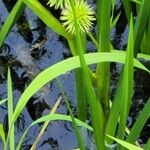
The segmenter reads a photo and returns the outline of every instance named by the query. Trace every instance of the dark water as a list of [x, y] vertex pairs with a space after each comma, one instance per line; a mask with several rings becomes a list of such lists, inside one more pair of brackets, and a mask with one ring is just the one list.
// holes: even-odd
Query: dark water
[[[29, 26], [32, 31], [28, 31], [23, 28], [20, 20], [13, 28], [11, 32], [5, 42], [5, 46], [3, 47], [2, 54], [0, 62], [0, 98], [2, 99], [7, 97], [6, 88], [6, 69], [8, 65], [11, 67], [14, 85], [14, 100], [16, 104], [20, 96], [23, 89], [30, 81], [27, 76], [25, 68], [21, 65], [20, 61], [21, 57], [23, 59], [24, 56], [18, 56], [20, 53], [20, 51], [25, 51], [29, 53], [32, 46], [36, 43], [40, 43], [44, 39], [46, 39], [45, 43], [41, 49], [33, 49], [31, 53], [32, 55], [32, 61], [39, 70], [41, 71], [55, 63], [62, 60], [69, 55], [67, 47], [65, 42], [59, 40], [62, 39], [55, 33], [44, 25], [29, 9], [25, 9], [25, 14], [22, 19], [25, 19], [24, 24]], [[71, 125], [64, 122], [59, 121], [51, 124], [44, 135], [39, 145], [39, 149], [70, 149], [77, 146], [76, 139], [72, 130]], [[27, 108], [25, 108], [17, 124], [16, 134], [16, 138], [19, 139], [25, 129], [32, 123], [33, 119], [35, 119], [43, 114], [48, 113], [49, 110], [47, 110], [45, 104], [42, 99], [38, 98], [29, 103]], [[71, 99], [71, 103], [74, 108], [75, 104], [75, 96], [74, 92], [75, 86], [73, 80], [73, 73], [69, 73], [62, 76], [62, 82], [65, 86], [65, 90], [68, 95], [69, 99]], [[59, 97], [60, 91], [55, 82], [50, 83], [49, 94], [48, 98], [45, 101], [51, 108]], [[33, 142], [37, 136], [40, 129], [38, 125], [30, 129], [29, 133], [26, 138], [23, 149], [29, 149], [29, 147]], [[6, 18], [8, 14], [8, 12], [2, 1], [0, 1], [0, 22], [2, 26], [2, 24]], [[0, 121], [4, 124], [7, 117], [7, 109], [5, 105], [2, 106], [4, 107], [0, 107], [1, 112], [0, 115]], [[58, 109], [57, 112], [67, 114], [67, 111], [63, 102]], [[2, 150], [2, 142], [0, 145]], [[24, 61], [29, 61], [28, 59]], [[43, 108], [41, 107], [43, 104]]]
[[[39, 72], [50, 66], [66, 58], [70, 57], [70, 55], [66, 41], [61, 37], [50, 29], [45, 26], [28, 8], [26, 8], [24, 14], [21, 18], [13, 28], [7, 38], [4, 45], [0, 50], [0, 98], [3, 99], [7, 97], [7, 89], [6, 77], [7, 67], [10, 66], [11, 67], [13, 82], [14, 102], [15, 106], [19, 98], [24, 89], [34, 77], [33, 77], [28, 74], [27, 67], [24, 67], [21, 61], [30, 61]], [[17, 142], [25, 129], [36, 119], [44, 114], [49, 113], [49, 108], [53, 106], [61, 93], [55, 81], [52, 81], [49, 85], [47, 98], [43, 100], [35, 95], [30, 101], [27, 106], [22, 113], [16, 124], [16, 142]], [[49, 149], [60, 150], [69, 150], [77, 147], [77, 142], [71, 124], [62, 121], [58, 121], [52, 123], [47, 129], [43, 137], [38, 146], [38, 150], [45, 150]], [[146, 74], [141, 72], [136, 72], [136, 77], [142, 79], [136, 82], [136, 90], [134, 98], [133, 107], [131, 113], [131, 119], [134, 121], [138, 111], [140, 110], [147, 99], [150, 96], [149, 91], [149, 86], [150, 78], [146, 73], [147, 80], [144, 78], [140, 78], [141, 74]], [[112, 43], [116, 49], [125, 49], [126, 45], [128, 28], [126, 24], [126, 18], [124, 18], [123, 12], [116, 27], [117, 28], [112, 29], [112, 33], [111, 38]], [[74, 113], [76, 113], [76, 106], [74, 72], [69, 72], [66, 74], [61, 76], [60, 78], [64, 87], [64, 89], [68, 96]], [[40, 129], [40, 125], [35, 125], [37, 126], [32, 127], [25, 140], [22, 147], [23, 150], [28, 150], [30, 146], [34, 141], [37, 136]], [[5, 1], [5, 6], [2, 0], [0, 0], [0, 26], [4, 23], [9, 11], [13, 5], [12, 6]], [[116, 67], [118, 71], [120, 67], [119, 65], [112, 65], [112, 69], [111, 94], [113, 96], [115, 90], [116, 82], [118, 78], [118, 74], [116, 71]], [[7, 128], [7, 109], [6, 105], [2, 105], [4, 106], [0, 106], [0, 122], [4, 124], [5, 128]], [[63, 100], [57, 111], [59, 113], [68, 114]], [[149, 136], [149, 133], [145, 133], [145, 131], [150, 130], [150, 128], [146, 128], [143, 132], [142, 138], [146, 141]], [[89, 40], [87, 50], [92, 52], [95, 47]], [[117, 0], [116, 13], [120, 10], [122, 6], [120, 4]], [[42, 47], [38, 48], [33, 48], [37, 43]], [[3, 149], [1, 141], [0, 142], [0, 149]], [[60, 12], [54, 12], [57, 14]], [[90, 137], [89, 142], [90, 144]]]

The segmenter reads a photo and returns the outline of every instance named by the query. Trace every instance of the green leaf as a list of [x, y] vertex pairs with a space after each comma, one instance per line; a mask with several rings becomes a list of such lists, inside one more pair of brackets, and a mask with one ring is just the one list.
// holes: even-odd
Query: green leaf
[[[149, 43], [150, 39], [150, 15], [149, 16], [147, 25], [144, 35], [143, 40], [141, 44], [141, 52], [145, 54], [149, 54], [150, 56], [150, 41]], [[150, 13], [150, 11], [148, 12]]]
[[[106, 126], [106, 129], [105, 133], [110, 135], [115, 136], [116, 132], [117, 124], [118, 126], [119, 115], [120, 101], [122, 93], [123, 92], [119, 92], [123, 90], [123, 85], [122, 87], [123, 81], [123, 74], [121, 71], [121, 74], [119, 78], [119, 82], [118, 82], [114, 98], [112, 102], [113, 102], [112, 104], [112, 108], [111, 106], [110, 110]], [[113, 142], [114, 141], [106, 136], [106, 139], [105, 139], [107, 143], [108, 144], [112, 144]]]
[[129, 0], [133, 2], [134, 2], [139, 5], [141, 4], [141, 1], [137, 0]]
[[132, 12], [132, 10], [130, 0], [122, 0], [123, 5], [125, 10], [128, 22], [130, 22], [130, 16]]
[[[18, 102], [14, 112], [13, 121], [15, 121], [26, 104], [31, 96], [34, 94], [42, 87], [47, 83], [60, 75], [65, 73], [76, 68], [79, 68], [80, 66], [79, 58], [80, 57], [76, 56], [65, 60], [64, 60], [46, 69], [39, 74], [31, 83], [26, 89], [21, 96]], [[109, 53], [101, 53], [103, 52], [99, 53], [85, 54], [85, 58], [87, 65], [102, 62], [113, 62], [124, 63], [125, 57], [125, 53], [115, 53], [117, 52]], [[150, 71], [145, 68], [140, 62], [135, 59], [134, 60], [134, 64], [135, 66], [147, 71], [150, 72]]]
[[[60, 120], [64, 121], [67, 121], [72, 122], [72, 120], [70, 116], [59, 114], [49, 114], [51, 115], [47, 115], [38, 119], [31, 124], [30, 127], [36, 124], [47, 121], [62, 121]], [[75, 118], [75, 120], [78, 126], [81, 126], [91, 131], [93, 131], [93, 129], [88, 125], [84, 123], [78, 119]]]
[[121, 11], [114, 19], [114, 21], [113, 19], [110, 25], [110, 28], [113, 28], [116, 24], [119, 19], [119, 18], [121, 14]]
[[150, 137], [148, 141], [144, 146], [144, 149], [147, 150], [149, 150], [150, 148]]
[[123, 146], [129, 150], [145, 150], [141, 148], [131, 144], [127, 142], [121, 140], [117, 138], [115, 138], [109, 135], [105, 135], [108, 137], [114, 140], [118, 143]]
[[147, 120], [149, 119], [150, 115], [150, 97], [149, 99], [145, 105], [145, 106], [142, 111], [141, 111], [139, 116], [134, 124], [128, 137], [127, 138], [127, 142], [134, 143], [135, 143], [135, 142], [139, 136], [141, 131], [142, 131], [143, 128]]
[[8, 16], [4, 24], [1, 29], [0, 34], [0, 47], [2, 46], [4, 41], [9, 33], [9, 32], [18, 19], [22, 13], [25, 7], [24, 2], [23, 4], [23, 0], [18, 0], [14, 7]]
[[1, 105], [7, 101], [7, 99], [3, 99], [5, 100], [0, 100], [0, 105]]
[[65, 29], [62, 25], [49, 11], [36, 0], [23, 0], [23, 1], [37, 16], [50, 28], [60, 35], [61, 35], [67, 38], [68, 39], [72, 38], [72, 36], [68, 33], [67, 33]]
[[125, 63], [123, 72], [123, 76], [122, 91], [119, 91], [123, 94], [121, 94], [120, 103], [120, 119], [118, 133], [118, 137], [123, 140], [124, 140], [125, 130], [128, 116], [131, 103], [131, 101], [133, 93], [133, 54], [134, 44], [133, 27], [133, 19], [131, 15], [130, 26], [129, 32], [128, 45], [127, 50]]
[[137, 58], [142, 58], [149, 61], [150, 59], [150, 55], [139, 53], [137, 56]]
[[66, 104], [66, 106], [69, 112], [70, 116], [72, 120], [72, 124], [73, 124], [76, 136], [78, 142], [78, 146], [79, 146], [81, 150], [85, 150], [86, 149], [85, 146], [85, 142], [84, 142], [79, 129], [76, 122], [75, 118], [72, 112], [71, 107], [70, 107], [68, 98], [65, 93], [64, 90], [63, 86], [60, 80], [58, 79], [57, 78], [57, 82], [60, 89], [63, 97]]
[[[42, 87], [47, 83], [60, 75], [65, 73], [76, 68], [79, 68], [80, 66], [79, 58], [80, 57], [76, 56], [65, 60], [64, 60], [46, 69], [39, 74], [31, 83], [26, 89], [23, 93], [18, 101], [17, 105], [14, 112], [13, 117], [11, 124], [12, 126], [23, 109], [30, 98], [32, 96]], [[99, 52], [101, 53], [84, 54], [87, 65], [102, 62], [113, 62], [124, 63], [125, 59], [125, 53], [117, 52], [105, 53]], [[147, 71], [150, 72], [150, 71], [145, 68], [140, 62], [135, 59], [134, 60], [134, 64], [135, 66]], [[8, 137], [10, 136], [10, 132], [9, 130]]]
[[[77, 56], [76, 56], [60, 62], [46, 69], [37, 76], [26, 89], [22, 95], [21, 96], [18, 102], [14, 112], [12, 121], [11, 126], [14, 123], [21, 112], [32, 95], [33, 95], [42, 87], [47, 83], [60, 75], [65, 73], [76, 68], [80, 67], [79, 57]], [[111, 53], [99, 53], [87, 54], [86, 53], [85, 58], [87, 65], [95, 63], [107, 61], [111, 61], [115, 62], [124, 63], [125, 57], [125, 53], [118, 53], [115, 52]], [[144, 66], [135, 59], [134, 61], [134, 65], [149, 72]], [[8, 137], [10, 136], [10, 132], [9, 130]]]
[[[72, 122], [72, 120], [70, 116], [59, 114], [50, 114], [45, 116], [44, 116], [38, 119], [31, 124], [22, 135], [22, 137], [21, 137], [16, 149], [16, 150], [20, 150], [21, 145], [27, 133], [30, 128], [31, 127], [35, 125], [36, 124], [41, 123], [47, 121], [67, 121]], [[78, 126], [81, 126], [91, 131], [93, 131], [93, 130], [90, 126], [75, 118], [75, 121]]]
[[5, 133], [3, 127], [3, 126], [0, 122], [0, 136], [3, 142], [4, 148], [6, 143], [5, 137]]
[[138, 52], [139, 49], [141, 44], [145, 29], [146, 29], [147, 22], [149, 17], [150, 11], [150, 0], [142, 0], [142, 2], [140, 6], [140, 9], [138, 14], [137, 19], [135, 23], [135, 29], [134, 33], [135, 37], [134, 42], [135, 47], [134, 48], [134, 56], [137, 56]]
[[84, 44], [82, 38], [83, 37], [81, 34], [80, 28], [79, 28], [77, 20], [75, 13], [74, 1], [72, 0], [69, 1], [73, 11], [75, 23], [74, 22], [76, 33], [76, 37], [75, 35], [76, 43], [77, 51], [79, 56], [79, 60], [81, 65], [81, 70], [83, 78], [83, 82], [87, 96], [87, 103], [89, 104], [89, 108], [91, 113], [91, 120], [93, 128], [93, 132], [97, 148], [103, 150], [104, 146], [104, 140], [102, 140], [104, 136], [103, 129], [104, 124], [103, 117], [103, 113], [101, 105], [98, 100], [94, 89], [92, 83], [90, 76], [89, 69], [86, 63], [84, 56], [85, 49]]
[[14, 129], [14, 123], [13, 125], [11, 124], [13, 117], [13, 98], [12, 87], [12, 83], [11, 78], [10, 69], [8, 69], [8, 76], [7, 80], [8, 84], [7, 82], [8, 86], [7, 88], [8, 94], [7, 92], [8, 98], [7, 104], [8, 106], [8, 117], [9, 131], [11, 129], [10, 133], [9, 142], [10, 146], [10, 150], [15, 150], [15, 144]]
[[[97, 1], [97, 27], [98, 35], [97, 33], [98, 45], [98, 52], [109, 52], [111, 51], [110, 42], [110, 26], [111, 4], [111, 0], [99, 0], [101, 1]], [[107, 117], [109, 110], [109, 95], [110, 77], [110, 64], [105, 62], [106, 63], [101, 63], [97, 65], [96, 71], [97, 81], [97, 85], [96, 89], [99, 100], [101, 104], [104, 108], [103, 108], [105, 116], [104, 118], [108, 118]]]

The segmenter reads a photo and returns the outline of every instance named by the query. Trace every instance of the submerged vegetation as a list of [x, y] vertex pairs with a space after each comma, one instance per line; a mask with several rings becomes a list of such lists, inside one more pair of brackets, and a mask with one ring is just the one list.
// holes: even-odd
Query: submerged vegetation
[[[142, 145], [138, 144], [138, 139], [143, 128], [150, 116], [150, 99], [148, 99], [136, 120], [133, 126], [129, 129], [127, 125], [127, 122], [131, 106], [133, 101], [134, 75], [134, 68], [142, 70], [149, 74], [150, 70], [143, 65], [140, 61], [141, 58], [147, 61], [150, 61], [150, 0], [123, 0], [123, 4], [129, 28], [127, 47], [125, 51], [115, 49], [111, 43], [110, 36], [112, 29], [116, 24], [122, 12], [120, 12], [116, 15], [114, 11], [116, 0], [96, 0], [96, 8], [92, 8], [87, 0], [48, 0], [47, 5], [62, 12], [57, 19], [50, 9], [46, 9], [46, 6], [41, 4], [41, 2], [37, 0], [18, 0], [5, 21], [0, 31], [0, 47], [2, 47], [7, 36], [14, 25], [22, 14], [25, 8], [26, 7], [30, 8], [48, 27], [58, 34], [62, 36], [67, 40], [72, 57], [57, 63], [49, 67], [37, 75], [25, 89], [18, 101], [16, 107], [14, 107], [11, 73], [11, 69], [8, 68], [7, 85], [7, 99], [0, 101], [1, 105], [7, 102], [8, 114], [8, 133], [4, 133], [3, 124], [0, 124], [0, 134], [3, 144], [5, 150], [20, 150], [26, 135], [30, 128], [34, 125], [44, 122], [40, 132], [30, 149], [35, 150], [44, 132], [51, 121], [63, 120], [72, 122], [78, 143], [78, 148], [82, 150], [86, 149], [86, 142], [81, 131], [84, 127], [89, 132], [91, 132], [91, 137], [93, 138], [95, 145], [91, 145], [90, 149], [105, 150], [113, 149], [120, 150], [128, 149], [133, 150], [150, 150], [150, 139]], [[50, 113], [37, 119], [25, 130], [18, 143], [15, 140], [15, 122], [33, 95], [39, 91], [44, 86], [55, 78], [62, 93], [62, 96], [65, 101], [69, 114], [70, 115], [59, 114], [55, 113], [60, 103], [60, 98], [56, 103]], [[77, 109], [77, 115], [75, 117], [68, 101], [68, 97], [65, 93], [63, 86], [58, 77], [61, 75], [66, 73], [71, 70], [75, 71]], [[110, 63], [112, 62], [123, 64], [120, 73], [119, 79], [114, 96], [111, 100], [110, 93]], [[87, 53], [86, 47], [87, 41], [86, 43], [87, 36], [95, 44], [96, 52], [92, 53]], [[96, 31], [95, 35], [91, 33], [93, 27]], [[95, 63], [95, 69], [88, 66]], [[134, 13], [132, 6], [136, 8]], [[96, 25], [94, 28], [94, 22]]]

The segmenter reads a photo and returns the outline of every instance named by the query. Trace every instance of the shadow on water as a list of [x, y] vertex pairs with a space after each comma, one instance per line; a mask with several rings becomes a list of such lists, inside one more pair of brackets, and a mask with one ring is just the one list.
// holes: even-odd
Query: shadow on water
[[[6, 98], [7, 93], [6, 92], [6, 82], [7, 66], [11, 67], [15, 106], [21, 94], [25, 88], [36, 75], [47, 67], [69, 56], [68, 50], [64, 41], [60, 41], [62, 38], [49, 29], [28, 9], [26, 9], [25, 12], [18, 21], [11, 31], [2, 49], [0, 49], [0, 99]], [[25, 109], [17, 121], [16, 126], [16, 131], [17, 139], [19, 139], [25, 129], [30, 125], [33, 120], [35, 120], [44, 114], [48, 113], [50, 109], [58, 98], [60, 94], [60, 91], [54, 81], [47, 86], [47, 94], [44, 98], [39, 95], [32, 97]], [[73, 130], [71, 125], [64, 122], [59, 121], [51, 124], [48, 128], [39, 145], [39, 149], [70, 149], [77, 145]], [[74, 100], [75, 95], [74, 88], [73, 77], [74, 75], [70, 73], [62, 76], [62, 81], [64, 85], [69, 97], [72, 101], [72, 106], [75, 107]], [[31, 129], [26, 138], [23, 144], [22, 149], [29, 149], [29, 148], [37, 136], [41, 125], [37, 125]], [[2, 25], [6, 18], [13, 5], [11, 0], [11, 4], [6, 1], [0, 1], [0, 24]], [[1, 112], [0, 116], [1, 120], [5, 126], [5, 130], [7, 131], [7, 109], [5, 105], [2, 107], [0, 107]], [[67, 114], [67, 111], [63, 102], [58, 109], [57, 112]], [[69, 127], [72, 130], [68, 130]], [[72, 141], [69, 140], [72, 139]]]
[[[15, 106], [17, 101], [27, 85], [34, 79], [37, 74], [38, 74], [47, 67], [52, 65], [59, 61], [71, 57], [65, 40], [61, 37], [45, 26], [42, 21], [40, 21], [27, 7], [25, 11], [13, 28], [7, 38], [4, 45], [0, 50], [0, 99], [6, 98], [7, 95], [6, 90], [7, 84], [6, 77], [8, 65], [11, 69], [13, 83], [14, 101]], [[40, 93], [36, 94], [31, 98], [26, 107], [20, 116], [16, 123], [16, 137], [19, 141], [19, 139], [25, 129], [35, 120], [43, 115], [48, 113], [53, 106], [56, 101], [61, 93], [54, 80], [43, 88], [44, 94], [44, 98]], [[50, 124], [38, 146], [39, 150], [45, 149], [64, 150], [69, 150], [77, 146], [77, 142], [75, 137], [73, 131], [71, 124], [62, 121], [58, 121]], [[149, 79], [140, 78], [141, 75], [139, 71], [136, 71], [136, 78], [140, 79], [142, 80], [137, 80], [135, 88], [137, 92], [135, 92], [134, 97], [133, 107], [130, 116], [133, 121], [137, 113], [141, 108], [149, 96], [150, 96], [148, 91], [150, 90], [147, 81], [150, 81], [147, 74], [145, 76]], [[112, 43], [116, 49], [121, 49], [126, 47], [127, 37], [127, 33], [128, 29], [126, 23], [126, 19], [123, 13], [115, 29], [113, 29], [111, 39]], [[75, 87], [74, 78], [74, 72], [70, 72], [66, 74], [61, 76], [61, 80], [64, 87], [65, 91], [68, 95], [74, 113], [76, 113]], [[0, 0], [0, 27], [4, 22], [9, 12], [14, 5], [16, 1]], [[39, 124], [31, 128], [22, 146], [22, 150], [28, 150], [34, 141], [38, 134], [41, 125]], [[2, 105], [4, 106], [0, 106], [0, 121], [4, 124], [6, 133], [7, 131], [7, 109], [6, 105]], [[117, 66], [113, 67], [115, 69], [112, 69], [111, 94], [113, 96], [115, 90], [116, 82], [118, 78], [119, 73], [115, 71]], [[65, 104], [62, 99], [62, 102], [57, 111], [59, 113], [67, 114], [68, 112], [66, 109]], [[150, 132], [145, 134], [145, 131], [150, 130], [150, 127], [146, 127], [146, 128], [141, 135], [142, 140], [147, 141]], [[96, 47], [88, 40], [88, 50], [91, 51]], [[116, 8], [116, 13], [122, 9], [122, 5], [119, 3], [117, 3]], [[56, 16], [61, 13], [58, 11], [54, 13]], [[0, 140], [0, 149], [3, 149], [2, 144]]]

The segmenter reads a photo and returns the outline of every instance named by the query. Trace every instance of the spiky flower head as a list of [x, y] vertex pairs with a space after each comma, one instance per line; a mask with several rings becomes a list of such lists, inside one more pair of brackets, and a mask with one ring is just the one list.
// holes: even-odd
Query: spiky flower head
[[[65, 26], [67, 31], [73, 34], [75, 34], [76, 33], [75, 28], [75, 22], [77, 22], [79, 28], [81, 32], [88, 32], [88, 31], [92, 25], [93, 24], [92, 21], [95, 20], [94, 14], [95, 14], [93, 10], [90, 6], [91, 5], [88, 5], [86, 1], [82, 0], [75, 0], [75, 4], [74, 9], [75, 13], [75, 17], [74, 18], [74, 14], [71, 6], [69, 2], [66, 3], [65, 8], [62, 10], [62, 14], [60, 19], [63, 21], [63, 26]], [[76, 18], [76, 21], [75, 20]]]
[[65, 6], [65, 4], [69, 1], [67, 0], [49, 0], [47, 4], [48, 5], [51, 7], [55, 6], [55, 9], [61, 8], [62, 10]]

